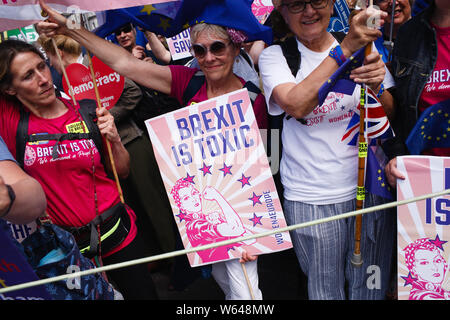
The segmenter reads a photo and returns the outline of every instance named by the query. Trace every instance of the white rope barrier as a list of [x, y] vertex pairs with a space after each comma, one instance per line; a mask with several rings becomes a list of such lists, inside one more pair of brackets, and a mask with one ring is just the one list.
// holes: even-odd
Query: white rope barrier
[[442, 191], [400, 201], [392, 202], [359, 210], [349, 212], [331, 217], [316, 220], [289, 226], [262, 233], [236, 238], [207, 245], [200, 246], [193, 248], [175, 251], [171, 252], [128, 261], [77, 272], [62, 275], [50, 278], [38, 280], [2, 288], [0, 289], [0, 293], [4, 293], [41, 285], [68, 279], [75, 278], [95, 273], [103, 272], [135, 265], [139, 264], [152, 262], [158, 260], [166, 259], [194, 252], [218, 247], [242, 241], [264, 237], [301, 228], [307, 227], [319, 224], [347, 218], [358, 215], [391, 208], [410, 203], [446, 195], [450, 194], [450, 188]]

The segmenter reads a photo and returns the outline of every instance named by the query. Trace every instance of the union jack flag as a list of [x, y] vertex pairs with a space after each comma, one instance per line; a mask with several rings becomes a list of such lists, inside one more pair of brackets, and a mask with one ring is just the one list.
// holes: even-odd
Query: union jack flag
[[[366, 96], [367, 96], [365, 108], [366, 112], [365, 117], [365, 130], [366, 138], [371, 139], [386, 139], [394, 137], [394, 133], [381, 103], [371, 89], [367, 87], [366, 90]], [[346, 129], [341, 141], [346, 141], [348, 145], [356, 146], [359, 135], [360, 111], [361, 106], [359, 104], [356, 111], [353, 115]]]

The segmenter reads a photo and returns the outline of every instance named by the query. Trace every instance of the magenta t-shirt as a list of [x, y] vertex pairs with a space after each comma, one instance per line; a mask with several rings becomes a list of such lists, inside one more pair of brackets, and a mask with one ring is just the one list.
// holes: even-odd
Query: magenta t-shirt
[[[183, 103], [183, 94], [187, 87], [189, 82], [195, 74], [199, 69], [191, 68], [183, 66], [177, 65], [169, 65], [172, 75], [171, 96], [175, 97], [180, 103]], [[268, 129], [268, 122], [267, 109], [265, 99], [263, 95], [259, 94], [255, 100], [253, 104], [253, 108], [259, 129]], [[206, 82], [200, 87], [200, 89], [188, 103], [189, 104], [202, 102], [208, 100]], [[239, 78], [243, 85], [245, 84], [245, 80], [239, 77]]]
[[[107, 176], [98, 151], [92, 140], [64, 140], [57, 145], [58, 157], [54, 160], [51, 153], [57, 141], [42, 141], [31, 143], [27, 143], [24, 160], [24, 168], [26, 172], [40, 182], [46, 195], [47, 201], [47, 212], [53, 223], [60, 226], [79, 227], [87, 224], [96, 217], [91, 150], [95, 167], [95, 187], [97, 195], [98, 212], [102, 213], [120, 201], [116, 183]], [[80, 119], [70, 104], [68, 100], [61, 99], [68, 108], [67, 112], [59, 117], [52, 119], [41, 118], [30, 113], [28, 130], [28, 134], [40, 134], [45, 133], [52, 134], [73, 132], [81, 128]], [[18, 107], [0, 98], [0, 133], [12, 154], [16, 156], [16, 142], [15, 137], [20, 117]], [[122, 244], [103, 256], [103, 258], [123, 248], [133, 240], [137, 231], [134, 221], [136, 217], [132, 210], [128, 209], [131, 222], [131, 228], [128, 236]]]
[[[419, 101], [419, 109], [420, 113], [430, 106], [443, 101], [450, 99], [450, 27], [442, 28], [432, 25], [436, 32], [436, 36], [438, 53], [435, 66], [421, 94]], [[440, 156], [450, 156], [450, 148], [434, 148], [429, 150], [425, 150], [422, 154]]]

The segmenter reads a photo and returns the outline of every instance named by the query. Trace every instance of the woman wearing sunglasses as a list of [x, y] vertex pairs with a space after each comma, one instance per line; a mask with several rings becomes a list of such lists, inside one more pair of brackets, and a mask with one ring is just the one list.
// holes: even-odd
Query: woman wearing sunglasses
[[[181, 102], [183, 101], [183, 94], [189, 82], [198, 70], [176, 65], [164, 66], [149, 63], [136, 59], [126, 50], [100, 38], [83, 28], [79, 29], [69, 29], [66, 25], [66, 18], [56, 12], [40, 1], [41, 6], [48, 14], [49, 20], [37, 24], [39, 32], [51, 37], [57, 34], [64, 34], [76, 40], [94, 55], [122, 75], [129, 78], [142, 85], [175, 97]], [[233, 74], [233, 65], [235, 58], [239, 53], [241, 43], [245, 41], [245, 37], [241, 32], [224, 28], [219, 26], [201, 23], [191, 28], [191, 40], [193, 51], [206, 80], [196, 94], [189, 100], [187, 104], [200, 102], [243, 88], [245, 81]], [[242, 286], [241, 283], [246, 283], [239, 261], [234, 260], [213, 264], [213, 274], [217, 282], [222, 285], [226, 298], [231, 300], [251, 299], [250, 292], [246, 286]], [[262, 94], [259, 94], [252, 104], [259, 127], [264, 129], [267, 125], [267, 117], [265, 100]], [[251, 256], [244, 252], [241, 261], [246, 262], [247, 273], [251, 279], [258, 279], [256, 257]], [[255, 299], [262, 299], [257, 280], [252, 282], [252, 290]], [[215, 268], [222, 268], [223, 272], [214, 272]]]
[[[348, 33], [340, 44], [327, 30], [333, 10], [334, 0], [273, 0], [274, 7], [294, 36], [291, 54], [299, 51], [301, 59], [297, 71], [292, 71], [285, 58], [280, 45], [274, 45], [265, 49], [259, 57], [259, 67], [269, 112], [274, 115], [284, 114], [282, 137], [282, 156], [280, 166], [281, 181], [284, 188], [284, 211], [288, 224], [295, 224], [333, 216], [355, 210], [355, 204], [357, 180], [358, 148], [341, 141], [352, 116], [357, 110], [360, 97], [359, 84], [351, 94], [330, 92], [322, 105], [318, 105], [319, 88], [324, 84], [343, 62], [359, 49], [377, 39], [382, 34], [378, 30], [369, 28], [366, 23], [371, 14], [368, 8], [354, 16]], [[387, 286], [389, 282], [391, 253], [393, 240], [391, 215], [378, 212], [363, 217], [362, 252], [363, 265], [359, 267], [353, 267], [350, 262], [354, 247], [354, 218], [342, 219], [306, 228], [298, 229], [291, 233], [299, 264], [308, 278], [308, 299], [384, 299]], [[381, 88], [386, 74], [385, 66], [377, 52], [372, 52], [365, 58], [364, 66], [354, 69], [349, 77], [356, 82], [367, 84], [380, 98], [387, 115], [392, 111], [392, 96]], [[372, 207], [374, 200], [368, 193], [365, 204]], [[377, 272], [370, 271], [369, 266], [378, 266]], [[393, 84], [385, 82], [383, 86], [387, 88]], [[348, 285], [348, 296], [345, 290], [346, 281]], [[382, 256], [376, 252], [383, 252]]]

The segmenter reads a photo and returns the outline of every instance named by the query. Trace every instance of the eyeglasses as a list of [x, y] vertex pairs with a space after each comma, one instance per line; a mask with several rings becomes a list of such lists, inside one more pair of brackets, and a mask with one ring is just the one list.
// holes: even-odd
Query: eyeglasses
[[283, 3], [282, 6], [286, 6], [287, 7], [289, 12], [295, 14], [301, 12], [305, 10], [307, 4], [310, 4], [313, 9], [320, 9], [324, 8], [328, 4], [328, 0], [313, 0], [309, 1], [293, 1], [289, 3]]
[[208, 47], [206, 47], [202, 44], [194, 44], [193, 43], [192, 48], [194, 55], [198, 58], [202, 58], [206, 55], [208, 51], [217, 56], [223, 55], [225, 52], [226, 47], [230, 44], [230, 42], [226, 43], [225, 43], [221, 41], [215, 41]]
[[115, 30], [114, 33], [116, 36], [120, 36], [122, 32], [127, 33], [131, 32], [133, 28], [132, 24], [128, 24], [126, 25], [125, 25]]

